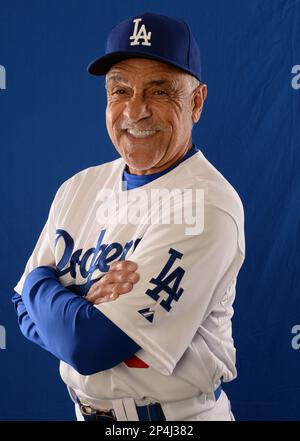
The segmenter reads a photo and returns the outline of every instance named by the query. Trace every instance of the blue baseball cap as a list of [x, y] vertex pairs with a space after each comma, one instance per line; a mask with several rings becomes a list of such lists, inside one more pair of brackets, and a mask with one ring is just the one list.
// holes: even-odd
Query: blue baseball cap
[[201, 81], [201, 70], [200, 51], [197, 43], [191, 32], [190, 28], [184, 21], [170, 17], [153, 13], [145, 13], [123, 21], [115, 26], [109, 34], [107, 40], [105, 54], [88, 65], [87, 71], [94, 75], [105, 75], [114, 64], [129, 58], [145, 58], [152, 59], [167, 63], [176, 67], [192, 75]]

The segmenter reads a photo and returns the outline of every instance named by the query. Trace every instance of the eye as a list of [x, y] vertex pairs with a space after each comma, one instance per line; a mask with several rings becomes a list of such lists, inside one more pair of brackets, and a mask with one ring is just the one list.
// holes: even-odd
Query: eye
[[163, 90], [156, 90], [154, 93], [158, 95], [166, 95], [166, 92]]
[[123, 89], [118, 89], [114, 91], [113, 94], [121, 95], [125, 93], [125, 90]]

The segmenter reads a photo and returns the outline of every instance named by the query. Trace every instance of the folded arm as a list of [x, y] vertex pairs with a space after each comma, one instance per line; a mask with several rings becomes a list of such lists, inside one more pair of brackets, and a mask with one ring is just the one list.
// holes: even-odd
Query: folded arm
[[43, 348], [44, 349], [49, 351], [49, 350], [44, 343], [40, 337], [35, 324], [29, 316], [21, 296], [18, 294], [16, 292], [12, 298], [13, 305], [14, 303], [15, 310], [18, 316], [18, 321], [19, 327], [22, 333], [27, 339]]
[[19, 325], [24, 336], [49, 351], [58, 358], [69, 364], [82, 375], [90, 375], [113, 367], [125, 360], [140, 350], [140, 346], [135, 343], [132, 339], [89, 302], [62, 286], [58, 279], [55, 269], [45, 266], [36, 268], [28, 274], [23, 287], [22, 296], [15, 295], [13, 299], [18, 316]]

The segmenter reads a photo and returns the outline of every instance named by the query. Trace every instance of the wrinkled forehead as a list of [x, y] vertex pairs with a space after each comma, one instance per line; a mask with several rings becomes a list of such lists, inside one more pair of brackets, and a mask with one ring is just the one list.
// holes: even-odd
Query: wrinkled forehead
[[114, 83], [121, 83], [133, 85], [135, 84], [166, 85], [183, 85], [188, 82], [190, 75], [175, 67], [159, 61], [140, 58], [135, 59], [127, 59], [113, 65], [106, 75], [106, 85]]

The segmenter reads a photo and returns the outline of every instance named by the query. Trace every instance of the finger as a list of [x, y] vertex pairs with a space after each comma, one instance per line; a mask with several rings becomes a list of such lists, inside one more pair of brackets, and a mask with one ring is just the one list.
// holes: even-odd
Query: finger
[[132, 283], [134, 284], [138, 282], [140, 280], [140, 276], [139, 273], [135, 272], [131, 272], [133, 273], [130, 273], [128, 278], [127, 280]]
[[90, 292], [86, 297], [87, 300], [92, 302], [97, 298], [104, 297], [113, 293], [114, 289], [114, 284], [105, 284], [107, 285], [98, 286], [98, 288], [94, 290], [94, 292], [90, 294]]
[[124, 283], [128, 282], [135, 283], [139, 280], [139, 276], [137, 273], [133, 272], [127, 272], [119, 270], [117, 271], [114, 270], [109, 272], [101, 279], [102, 281], [101, 285], [115, 283]]
[[93, 302], [93, 303], [97, 305], [98, 304], [109, 302], [116, 300], [119, 296], [119, 295], [116, 291], [104, 297], [98, 298]]
[[103, 296], [105, 297], [95, 299], [95, 301], [91, 302], [95, 305], [97, 305], [102, 303], [106, 303], [106, 302], [110, 301], [109, 298], [109, 296]]
[[132, 271], [136, 271], [138, 267], [138, 266], [135, 262], [127, 260], [123, 260], [125, 261], [117, 261], [113, 262], [110, 266], [110, 270], [115, 270], [120, 271], [118, 270]]
[[133, 287], [132, 283], [126, 282], [128, 283], [120, 283], [112, 284], [108, 285], [110, 290], [109, 292], [102, 290], [98, 294], [97, 292], [92, 296], [88, 299], [91, 303], [96, 304], [98, 304], [103, 303], [108, 301], [112, 301], [119, 297], [119, 295], [121, 295], [127, 293], [131, 291]]
[[96, 289], [97, 291], [99, 284], [98, 286], [98, 282], [94, 282], [96, 283], [92, 283], [94, 284], [90, 287], [88, 292], [87, 295], [88, 296], [94, 293], [95, 291]]
[[[113, 289], [108, 285], [121, 284], [127, 283], [134, 284], [138, 282], [140, 278], [139, 274], [135, 272], [129, 272], [125, 273], [121, 271], [112, 271], [106, 274], [98, 281], [93, 284], [87, 294], [86, 299], [92, 301], [97, 297], [105, 296], [111, 293]], [[131, 285], [128, 290], [132, 289]], [[122, 292], [123, 294], [123, 287], [121, 287]]]
[[110, 284], [106, 286], [106, 289], [102, 289], [97, 292], [97, 291], [87, 299], [90, 301], [95, 303], [96, 299], [100, 299], [105, 297], [109, 297], [113, 299], [114, 299], [114, 295], [118, 296], [120, 294], [124, 294], [132, 290], [133, 286], [133, 284], [129, 282], [125, 282], [127, 283], [122, 283]]
[[100, 279], [95, 282], [94, 281], [91, 287], [90, 287], [86, 297], [87, 297], [92, 294], [97, 290], [98, 290], [100, 285], [101, 287], [103, 283], [103, 277], [104, 277], [103, 275]]
[[129, 282], [125, 282], [127, 283], [119, 283], [115, 285], [115, 291], [119, 294], [124, 294], [132, 290], [133, 286], [133, 284]]

